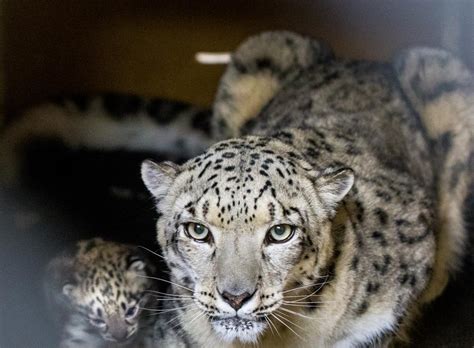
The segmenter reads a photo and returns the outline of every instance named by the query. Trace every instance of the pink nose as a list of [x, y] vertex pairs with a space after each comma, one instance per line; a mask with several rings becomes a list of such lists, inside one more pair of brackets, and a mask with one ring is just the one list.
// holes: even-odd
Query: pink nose
[[224, 291], [221, 295], [228, 304], [237, 311], [237, 310], [241, 308], [244, 303], [252, 296], [251, 294], [247, 292], [237, 295], [232, 294], [226, 291]]

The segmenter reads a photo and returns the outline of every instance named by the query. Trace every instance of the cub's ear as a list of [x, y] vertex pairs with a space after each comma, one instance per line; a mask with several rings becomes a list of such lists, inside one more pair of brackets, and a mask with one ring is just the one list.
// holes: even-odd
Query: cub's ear
[[178, 174], [178, 165], [172, 162], [163, 162], [158, 164], [150, 160], [145, 160], [141, 166], [141, 176], [144, 183], [147, 188], [152, 195], [158, 200], [164, 197], [168, 191], [169, 188]]
[[148, 266], [145, 260], [139, 254], [138, 249], [136, 253], [136, 254], [129, 256], [127, 262], [127, 269], [125, 273], [125, 277], [131, 280], [136, 280], [138, 276], [139, 277], [143, 277], [147, 276], [148, 272]]
[[140, 259], [136, 258], [131, 261], [128, 267], [128, 270], [133, 272], [140, 273], [145, 273], [144, 271], [146, 267], [146, 265], [144, 261]]
[[316, 179], [315, 184], [317, 191], [323, 204], [331, 211], [333, 211], [341, 200], [345, 197], [352, 187], [354, 182], [354, 173], [352, 169], [348, 168], [342, 168], [338, 169], [327, 169], [320, 174]]
[[75, 288], [75, 286], [74, 285], [70, 283], [67, 283], [63, 285], [62, 290], [63, 295], [64, 295], [69, 298], [72, 298], [73, 296], [73, 292]]

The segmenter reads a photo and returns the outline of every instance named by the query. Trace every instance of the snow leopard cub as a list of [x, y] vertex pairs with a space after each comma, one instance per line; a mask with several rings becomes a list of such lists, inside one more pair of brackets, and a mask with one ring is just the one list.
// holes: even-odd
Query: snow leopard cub
[[154, 266], [144, 256], [136, 246], [106, 241], [99, 238], [79, 241], [73, 253], [66, 252], [53, 259], [47, 267], [44, 284], [48, 304], [61, 329], [60, 348], [83, 347], [151, 347], [151, 326], [150, 317], [145, 315], [141, 307], [151, 306], [150, 292], [146, 291], [155, 288], [154, 281], [147, 276], [153, 273]]
[[269, 32], [249, 39], [236, 51], [220, 85], [214, 109], [214, 125], [224, 138], [230, 135], [238, 137], [217, 143], [205, 153], [181, 165], [166, 162], [159, 164], [148, 161], [142, 165], [142, 178], [156, 201], [156, 207], [162, 216], [157, 223], [157, 237], [171, 271], [170, 309], [155, 325], [156, 346], [190, 347], [237, 347], [251, 343], [263, 347], [333, 347], [386, 346], [406, 338], [407, 329], [420, 306], [440, 294], [462, 253], [465, 231], [461, 214], [464, 200], [472, 183], [473, 157], [473, 81], [470, 72], [455, 58], [443, 51], [431, 49], [413, 49], [400, 54], [393, 64], [337, 59], [319, 42], [289, 32]]

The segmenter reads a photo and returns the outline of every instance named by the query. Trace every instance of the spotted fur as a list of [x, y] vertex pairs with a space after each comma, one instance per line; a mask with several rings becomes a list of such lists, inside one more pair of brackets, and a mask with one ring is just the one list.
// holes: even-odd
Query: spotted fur
[[433, 145], [434, 161], [437, 180], [437, 236], [438, 240], [436, 262], [434, 269], [433, 280], [425, 293], [427, 302], [439, 295], [445, 287], [449, 278], [459, 270], [467, 241], [467, 228], [464, 221], [464, 212], [469, 194], [473, 192], [474, 150], [474, 80], [472, 74], [461, 61], [446, 51], [429, 48], [414, 48], [403, 52], [396, 57], [394, 64], [397, 75], [404, 91], [421, 118], [430, 141]]
[[[470, 95], [459, 91], [473, 82], [464, 67], [453, 75], [442, 70], [451, 64], [435, 65], [436, 76], [411, 64], [414, 53], [416, 63], [431, 64], [424, 51], [415, 51], [400, 57], [395, 65], [333, 58], [318, 42], [287, 32], [272, 32], [250, 38], [236, 52], [219, 88], [214, 113], [216, 129], [223, 135], [236, 134], [240, 137], [219, 142], [203, 154], [179, 166], [169, 162], [158, 164], [148, 161], [142, 165], [142, 177], [162, 216], [157, 223], [157, 237], [171, 271], [170, 297], [175, 300], [168, 313], [156, 323], [155, 338], [157, 345], [205, 347], [238, 347], [250, 342], [262, 347], [335, 347], [386, 346], [405, 339], [407, 330], [421, 304], [432, 299], [435, 295], [426, 295], [436, 281], [438, 268], [448, 269], [446, 257], [440, 257], [446, 240], [462, 249], [462, 229], [458, 229], [458, 220], [444, 221], [456, 231], [440, 228], [444, 216], [440, 212], [447, 180], [454, 183], [455, 210], [461, 207], [466, 188], [463, 182], [473, 175], [466, 158], [472, 158], [472, 144], [456, 137], [472, 133], [472, 114], [461, 107], [473, 101]], [[449, 111], [469, 129], [452, 134], [452, 150], [441, 150], [433, 161], [432, 152], [443, 140], [433, 134], [432, 117], [449, 117], [429, 108], [439, 97], [462, 101]], [[292, 235], [283, 243], [273, 243], [269, 236], [274, 225], [292, 226]], [[206, 238], [201, 240], [188, 231], [198, 223]], [[449, 164], [455, 157], [464, 168], [455, 172]], [[405, 85], [406, 74], [414, 76], [417, 84]], [[435, 88], [444, 84], [446, 78], [450, 89]], [[439, 293], [443, 286], [435, 285]]]
[[146, 260], [135, 246], [104, 241], [97, 238], [78, 242], [73, 253], [66, 252], [49, 262], [45, 278], [45, 288], [49, 306], [61, 329], [60, 348], [83, 347], [152, 347], [150, 316], [140, 308], [151, 306], [150, 293], [146, 291], [155, 288], [154, 281], [147, 277], [153, 273], [154, 266]]
[[[210, 111], [184, 103], [157, 98], [144, 98], [134, 95], [114, 94], [110, 93], [96, 96], [76, 96], [64, 98], [57, 98], [51, 101], [31, 108], [23, 112], [19, 117], [13, 118], [0, 132], [0, 183], [8, 184], [23, 183], [23, 179], [34, 174], [28, 171], [31, 160], [45, 146], [49, 150], [47, 161], [52, 155], [51, 150], [57, 150], [59, 144], [60, 161], [64, 156], [64, 148], [73, 153], [76, 159], [78, 152], [84, 152], [90, 157], [98, 152], [110, 155], [115, 153], [124, 161], [124, 151], [141, 154], [159, 153], [166, 158], [178, 159], [188, 159], [203, 152], [210, 143]], [[88, 149], [95, 152], [87, 153]]]

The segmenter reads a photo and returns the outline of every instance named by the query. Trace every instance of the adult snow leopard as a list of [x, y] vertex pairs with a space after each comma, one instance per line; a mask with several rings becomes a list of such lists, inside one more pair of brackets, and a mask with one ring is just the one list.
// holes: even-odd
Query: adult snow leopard
[[402, 53], [390, 64], [334, 58], [329, 49], [317, 41], [288, 32], [269, 32], [250, 38], [236, 51], [220, 85], [214, 109], [214, 124], [221, 137], [237, 136], [215, 144], [205, 153], [183, 164], [143, 162], [142, 178], [156, 201], [157, 209], [162, 216], [157, 223], [157, 237], [171, 271], [170, 306], [156, 325], [156, 346], [235, 347], [252, 343], [262, 347], [323, 347], [384, 346], [406, 339], [407, 329], [422, 304], [430, 301], [442, 292], [450, 272], [455, 270], [462, 252], [465, 235], [462, 218], [462, 206], [472, 180], [473, 82], [470, 72], [456, 59], [444, 51], [426, 48], [415, 48]]

